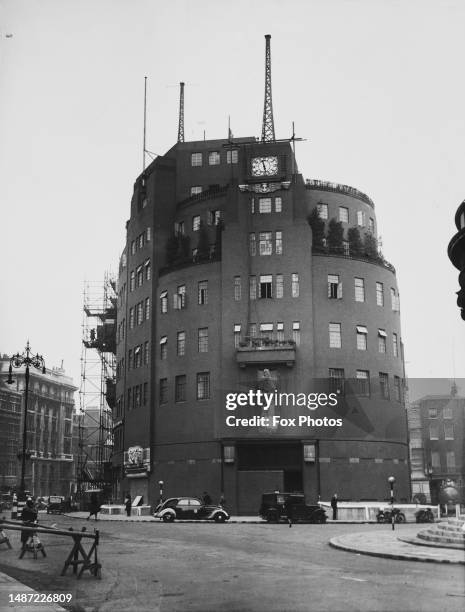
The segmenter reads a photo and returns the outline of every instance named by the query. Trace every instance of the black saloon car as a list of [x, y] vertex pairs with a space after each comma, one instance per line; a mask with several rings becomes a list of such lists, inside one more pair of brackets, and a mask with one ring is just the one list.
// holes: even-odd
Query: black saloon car
[[259, 511], [259, 515], [265, 520], [269, 522], [278, 522], [282, 519], [286, 519], [291, 518], [292, 521], [304, 521], [314, 523], [326, 523], [327, 518], [325, 510], [317, 505], [309, 505], [305, 503], [305, 496], [300, 493], [291, 493], [273, 492], [263, 494]]
[[212, 504], [204, 504], [200, 499], [191, 497], [180, 497], [176, 498], [169, 498], [157, 507], [155, 511], [154, 516], [161, 519], [165, 522], [172, 522], [177, 519], [180, 520], [213, 520], [219, 523], [224, 522], [230, 518], [229, 515], [223, 507]]

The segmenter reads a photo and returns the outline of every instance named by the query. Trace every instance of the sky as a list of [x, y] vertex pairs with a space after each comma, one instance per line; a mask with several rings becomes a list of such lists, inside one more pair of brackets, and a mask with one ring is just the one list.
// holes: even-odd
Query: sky
[[401, 325], [409, 378], [465, 378], [465, 326], [455, 302], [459, 276], [447, 257], [447, 244], [455, 232], [454, 213], [465, 196], [465, 86], [463, 77], [465, 4], [462, 0], [267, 0], [196, 0], [0, 0], [0, 243], [2, 248], [0, 318], [0, 353], [22, 352], [28, 338], [34, 351], [44, 355], [48, 368], [61, 364], [79, 387], [83, 293], [84, 281], [102, 281], [106, 270], [116, 271], [124, 242], [133, 184], [142, 167], [143, 90], [147, 75], [147, 149], [161, 155], [176, 143], [179, 83], [185, 81], [185, 138], [191, 140], [226, 137], [229, 115], [234, 136], [260, 136], [264, 91], [264, 34], [271, 34], [273, 101], [276, 138], [291, 137], [293, 120], [297, 136], [306, 139], [296, 146], [298, 165], [304, 177], [338, 182], [358, 188], [373, 199], [385, 258], [396, 267], [401, 299]]

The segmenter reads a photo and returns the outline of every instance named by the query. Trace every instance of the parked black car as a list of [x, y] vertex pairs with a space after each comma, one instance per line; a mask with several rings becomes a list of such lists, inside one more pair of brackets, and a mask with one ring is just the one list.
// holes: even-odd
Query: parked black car
[[199, 498], [185, 497], [179, 497], [177, 498], [170, 498], [158, 506], [155, 511], [154, 516], [161, 519], [165, 522], [172, 522], [176, 519], [181, 520], [213, 520], [219, 523], [225, 522], [231, 517], [223, 507], [212, 504], [204, 504]]
[[288, 519], [288, 512], [292, 521], [304, 521], [314, 523], [326, 523], [327, 517], [325, 510], [318, 505], [309, 505], [305, 503], [305, 496], [301, 493], [292, 493], [273, 492], [262, 494], [262, 501], [259, 510], [259, 515], [265, 520], [269, 522], [278, 522], [282, 519]]

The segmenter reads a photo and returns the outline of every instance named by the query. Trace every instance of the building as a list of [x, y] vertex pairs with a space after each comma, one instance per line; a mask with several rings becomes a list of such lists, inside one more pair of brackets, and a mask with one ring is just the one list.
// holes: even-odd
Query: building
[[430, 494], [431, 502], [436, 504], [442, 501], [440, 497], [441, 490], [447, 486], [453, 487], [458, 491], [460, 504], [465, 502], [465, 493], [464, 489], [465, 475], [464, 435], [465, 431], [465, 398], [458, 396], [456, 388], [453, 384], [450, 394], [436, 395], [428, 395], [418, 400], [417, 404], [421, 419], [422, 444], [424, 449], [425, 471], [430, 481]]
[[[256, 513], [263, 490], [303, 490], [309, 500], [329, 499], [336, 490], [341, 499], [378, 500], [388, 497], [387, 477], [396, 477], [396, 498], [406, 501], [410, 496], [406, 415], [403, 400], [404, 371], [397, 282], [394, 268], [381, 257], [376, 246], [378, 230], [373, 200], [353, 187], [317, 180], [307, 180], [299, 173], [291, 140], [277, 140], [269, 135], [271, 91], [267, 41], [266, 91], [262, 141], [252, 137], [184, 142], [183, 135], [167, 153], [156, 158], [135, 181], [125, 247], [119, 265], [117, 327], [117, 367], [114, 464], [123, 477], [120, 487], [155, 504], [161, 485], [165, 495], [198, 495], [207, 489], [215, 500], [223, 494], [234, 513]], [[252, 390], [275, 397], [267, 411], [256, 407], [252, 400], [232, 411], [225, 408], [228, 395]], [[284, 394], [299, 394], [302, 401], [313, 393], [334, 393], [335, 406], [322, 396], [318, 407], [283, 405]], [[296, 419], [296, 425], [275, 422], [277, 417]], [[239, 419], [267, 417], [245, 426]], [[300, 417], [314, 419], [299, 426]]]
[[[27, 455], [25, 479], [26, 490], [37, 496], [60, 495], [69, 496], [75, 481], [74, 457], [72, 451], [74, 396], [76, 389], [71, 378], [67, 376], [62, 368], [47, 369], [45, 374], [34, 368], [30, 368], [30, 375], [28, 397], [27, 438]], [[6, 392], [15, 397], [12, 403], [15, 408], [15, 418], [8, 430], [8, 438], [7, 442], [10, 456], [14, 454], [16, 461], [14, 487], [19, 487], [20, 469], [20, 461], [17, 456], [22, 450], [22, 439], [24, 412], [25, 368], [13, 369], [13, 385], [4, 385], [7, 379], [10, 362], [8, 356], [4, 355], [0, 360], [0, 383], [3, 397]], [[13, 483], [12, 473], [7, 481]], [[9, 471], [14, 467], [10, 463]], [[5, 392], [5, 386], [10, 390]]]
[[[0, 379], [0, 491], [7, 492], [16, 488], [19, 477], [19, 463], [17, 455], [18, 449], [18, 441], [20, 440], [21, 412], [21, 393], [17, 391], [13, 390]], [[5, 354], [2, 358], [8, 358]]]
[[413, 402], [407, 406], [408, 419], [410, 459], [412, 498], [419, 503], [431, 502], [430, 479], [432, 474], [431, 463], [427, 461], [424, 444], [423, 426], [421, 414], [421, 408], [419, 402]]

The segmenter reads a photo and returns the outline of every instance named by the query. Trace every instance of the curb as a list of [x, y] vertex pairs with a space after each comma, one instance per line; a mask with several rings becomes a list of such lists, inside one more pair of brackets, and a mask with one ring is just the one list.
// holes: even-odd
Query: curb
[[352, 547], [341, 543], [336, 540], [335, 538], [329, 540], [329, 545], [334, 548], [349, 552], [371, 556], [397, 560], [416, 561], [421, 562], [465, 565], [465, 560], [436, 559], [399, 553], [400, 554], [364, 550], [359, 548]]

